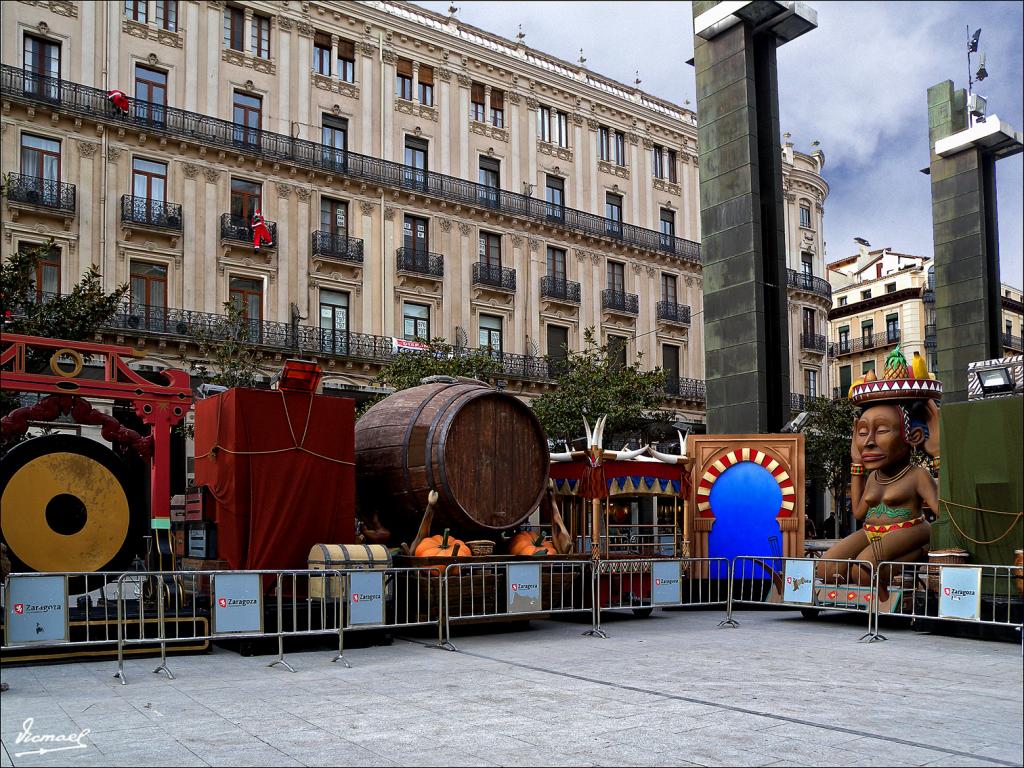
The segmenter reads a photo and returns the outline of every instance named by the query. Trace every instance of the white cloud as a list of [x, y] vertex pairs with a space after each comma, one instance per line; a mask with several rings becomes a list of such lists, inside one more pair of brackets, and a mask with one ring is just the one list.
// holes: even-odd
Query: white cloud
[[[929, 179], [918, 171], [928, 164], [926, 88], [944, 79], [953, 79], [956, 87], [965, 87], [967, 26], [982, 29], [981, 50], [986, 52], [990, 78], [975, 89], [988, 97], [990, 109], [1019, 130], [1024, 129], [1021, 83], [1024, 57], [1020, 43], [1024, 4], [1013, 2], [819, 2], [811, 2], [818, 12], [819, 28], [778, 50], [782, 130], [790, 132], [798, 149], [809, 150], [811, 140], [819, 140], [827, 160], [824, 174], [831, 187], [824, 226], [830, 260], [852, 253], [855, 236], [908, 253], [932, 254], [932, 236]], [[677, 103], [694, 99], [694, 72], [685, 62], [693, 52], [690, 2], [463, 2], [457, 15], [463, 21], [512, 39], [520, 23], [530, 46], [575, 63], [582, 46], [587, 68], [631, 85], [638, 69], [643, 89]], [[998, 163], [1001, 265], [1003, 281], [1022, 287], [1024, 161], [1020, 155]], [[432, 0], [417, 3], [445, 15], [449, 2]]]

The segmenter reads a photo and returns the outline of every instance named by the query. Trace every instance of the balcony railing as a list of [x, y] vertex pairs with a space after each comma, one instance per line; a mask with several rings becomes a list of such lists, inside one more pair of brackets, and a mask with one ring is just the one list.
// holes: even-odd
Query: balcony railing
[[514, 292], [516, 288], [516, 270], [496, 265], [491, 265], [481, 262], [474, 262], [473, 267], [473, 284], [486, 286], [502, 290]]
[[1020, 336], [1004, 333], [1002, 336], [1002, 343], [1004, 348], [1019, 352], [1022, 351], [1022, 337]]
[[430, 277], [443, 278], [444, 274], [444, 258], [442, 254], [433, 253], [413, 248], [403, 247], [397, 249], [396, 256], [397, 271], [411, 273]]
[[898, 330], [894, 332], [880, 333], [855, 337], [842, 338], [830, 346], [830, 355], [835, 356], [844, 355], [885, 348], [899, 343], [901, 334]]
[[[326, 231], [317, 231], [312, 233], [312, 255], [354, 263], [362, 264], [364, 247], [363, 240], [350, 237], [344, 234], [333, 233]], [[276, 231], [272, 229], [272, 233], [276, 239]]]
[[[39, 76], [9, 65], [3, 65], [0, 71], [0, 94], [11, 100], [55, 106], [65, 113], [229, 149], [235, 152], [391, 187], [415, 189], [428, 196], [474, 206], [483, 205], [509, 215], [546, 223], [551, 221], [549, 206], [544, 200], [425, 170], [255, 128], [244, 127], [232, 122], [176, 108], [130, 99], [127, 114], [114, 107], [103, 90], [63, 80]], [[662, 233], [570, 208], [561, 208], [559, 223], [567, 229], [594, 236], [612, 237], [626, 245], [661, 252], [665, 251]], [[698, 243], [675, 237], [669, 252], [678, 259], [700, 264], [700, 247]]]
[[656, 316], [658, 320], [663, 320], [674, 323], [689, 325], [691, 318], [691, 310], [689, 306], [667, 301], [658, 301], [656, 307]]
[[540, 289], [541, 297], [576, 304], [580, 304], [581, 288], [580, 283], [559, 278], [550, 275], [546, 275], [541, 278], [540, 285]]
[[937, 348], [936, 327], [934, 324], [927, 324], [925, 327], [925, 334], [924, 345], [927, 350], [934, 350]]
[[665, 393], [695, 402], [705, 402], [706, 396], [705, 381], [679, 377], [667, 377], [665, 381], [664, 390]]
[[121, 220], [125, 223], [131, 223], [178, 232], [182, 232], [182, 205], [128, 195], [123, 195], [121, 201]]
[[76, 189], [75, 185], [39, 177], [13, 173], [8, 175], [6, 194], [9, 201], [48, 208], [70, 214], [74, 214], [76, 209]]
[[790, 409], [792, 413], [798, 413], [804, 411], [808, 400], [808, 397], [802, 394], [794, 393], [790, 393]]
[[929, 304], [935, 304], [935, 291], [931, 288], [926, 288], [922, 294], [922, 299], [924, 303]]
[[[233, 216], [225, 212], [221, 217], [221, 238], [225, 240], [240, 241], [253, 245], [253, 231], [250, 220], [246, 218]], [[271, 233], [272, 243], [262, 246], [268, 248], [277, 248], [277, 230], [275, 222], [265, 221], [266, 225]]]
[[802, 349], [808, 350], [824, 354], [826, 350], [827, 343], [824, 335], [804, 332], [800, 336], [800, 343]]
[[639, 304], [637, 295], [605, 288], [602, 292], [602, 308], [609, 310], [627, 314], [639, 315]]
[[787, 282], [788, 286], [800, 290], [809, 292], [819, 296], [831, 302], [832, 294], [832, 289], [830, 283], [822, 278], [791, 269], [787, 269]]

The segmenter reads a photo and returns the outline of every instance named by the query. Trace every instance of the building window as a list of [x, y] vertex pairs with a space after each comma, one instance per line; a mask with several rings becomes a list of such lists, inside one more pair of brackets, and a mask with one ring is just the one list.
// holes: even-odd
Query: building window
[[263, 281], [258, 279], [235, 277], [231, 277], [229, 283], [229, 298], [234, 305], [241, 308], [245, 317], [251, 324], [262, 322]]
[[1012, 320], [1005, 320], [1005, 330], [1004, 335], [1008, 337], [1012, 336]]
[[338, 43], [338, 52], [337, 75], [340, 80], [351, 83], [355, 83], [355, 42], [341, 39]]
[[665, 377], [666, 387], [669, 392], [678, 393], [680, 373], [679, 362], [679, 346], [670, 344], [662, 344], [662, 367]]
[[400, 98], [412, 101], [412, 61], [405, 59], [398, 59], [396, 70], [396, 95]]
[[801, 264], [802, 274], [806, 276], [813, 276], [813, 258], [811, 254], [802, 251], [801, 256]]
[[841, 306], [847, 306], [848, 302], [848, 297], [846, 296], [841, 296], [838, 301], [838, 305]]
[[156, 123], [163, 123], [167, 104], [167, 72], [135, 64], [135, 113], [136, 117]]
[[479, 232], [479, 262], [490, 270], [495, 270], [500, 269], [502, 264], [501, 255], [501, 239], [500, 235], [491, 233]]
[[429, 250], [429, 221], [425, 218], [407, 215], [404, 219], [403, 231], [404, 235], [404, 246], [407, 251], [413, 251], [419, 253], [427, 253]]
[[492, 89], [491, 94], [491, 122], [495, 127], [504, 128], [504, 92], [498, 89]]
[[262, 121], [262, 97], [235, 91], [233, 95], [233, 122], [237, 126], [234, 130], [234, 141], [248, 145], [255, 145], [259, 143], [259, 133]]
[[32, 277], [32, 283], [35, 288], [36, 300], [42, 302], [53, 296], [59, 295], [61, 287], [61, 258], [60, 249], [56, 247], [47, 248], [43, 245], [32, 243], [19, 243], [18, 247], [19, 253], [27, 253], [36, 252], [38, 256], [35, 271]]
[[550, 324], [546, 326], [547, 350], [547, 356], [549, 360], [549, 373], [553, 378], [564, 371], [568, 354], [568, 348], [569, 328]]
[[892, 344], [898, 342], [900, 338], [899, 316], [897, 312], [886, 316], [886, 325], [887, 343]]
[[149, 320], [160, 321], [160, 316], [149, 318], [150, 308], [164, 310], [167, 306], [167, 266], [132, 260], [130, 267], [130, 302], [134, 314], [138, 314], [142, 310], [146, 316], [146, 328], [151, 327]]
[[865, 375], [869, 372], [875, 372], [875, 360], [873, 359], [862, 361], [862, 375]]
[[166, 163], [158, 162], [136, 157], [133, 161], [132, 170], [132, 193], [134, 197], [162, 203], [166, 201], [167, 167]]
[[551, 142], [551, 111], [549, 107], [544, 106], [540, 106], [538, 110], [538, 136], [542, 142]]
[[849, 326], [841, 326], [838, 331], [838, 335], [839, 353], [844, 354], [851, 352], [850, 335], [850, 330]]
[[125, 0], [124, 7], [125, 16], [129, 19], [143, 23], [147, 22], [147, 0]]
[[666, 152], [666, 161], [668, 180], [672, 183], [677, 183], [677, 154], [675, 150], [669, 149]]
[[627, 337], [608, 334], [607, 341], [608, 357], [613, 367], [620, 368], [625, 368], [627, 364], [627, 349], [628, 341]]
[[485, 122], [485, 87], [482, 83], [473, 82], [471, 85], [471, 106], [470, 115], [472, 120], [479, 122]]
[[653, 173], [654, 177], [661, 179], [665, 178], [664, 158], [664, 151], [662, 147], [658, 145], [654, 145], [652, 152], [653, 156]]
[[418, 99], [421, 104], [425, 106], [433, 106], [433, 89], [434, 85], [433, 76], [433, 68], [429, 66], [421, 65], [418, 72]]
[[626, 166], [625, 141], [625, 135], [619, 131], [615, 131], [614, 136], [614, 157], [616, 165], [622, 166]]
[[847, 397], [851, 386], [852, 386], [852, 366], [848, 365], [844, 365], [839, 368], [839, 393], [840, 397]]
[[663, 249], [673, 250], [675, 245], [675, 214], [671, 209], [660, 208], [660, 244]]
[[866, 300], [872, 298], [872, 293], [871, 289], [861, 290], [861, 300]]
[[806, 369], [804, 373], [805, 383], [805, 393], [806, 397], [811, 398], [818, 396], [817, 383], [817, 370]]
[[244, 41], [244, 13], [243, 9], [232, 6], [226, 6], [224, 13], [224, 43], [226, 47], [236, 51], [244, 51], [245, 46]]
[[479, 344], [480, 348], [490, 350], [492, 353], [501, 354], [503, 350], [502, 329], [503, 320], [500, 316], [496, 316], [481, 314], [479, 324]]
[[622, 236], [622, 198], [619, 194], [606, 193], [606, 205], [605, 209], [606, 227], [606, 233], [615, 236]]
[[323, 347], [328, 351], [338, 353], [346, 353], [348, 349], [348, 323], [349, 297], [348, 293], [325, 290], [321, 290], [319, 296], [320, 301], [319, 310], [319, 325], [321, 332]]
[[599, 148], [599, 159], [605, 161], [610, 161], [611, 155], [610, 129], [604, 126], [599, 126], [598, 130]]
[[[59, 43], [30, 35], [25, 35], [23, 53], [23, 67], [26, 74], [24, 86], [26, 94], [42, 95], [55, 100], [59, 97], [59, 86], [57, 82], [61, 76], [61, 49]], [[47, 82], [41, 78], [52, 78]]]
[[803, 322], [803, 333], [808, 336], [812, 336], [816, 334], [816, 313], [814, 309], [805, 307], [802, 312]]
[[325, 197], [321, 197], [320, 223], [321, 231], [326, 232], [333, 236], [348, 237], [348, 203]]
[[624, 272], [625, 266], [623, 263], [612, 261], [607, 261], [607, 288], [617, 294], [621, 294], [625, 292]]
[[319, 74], [329, 76], [331, 73], [331, 42], [329, 36], [319, 33], [315, 36], [313, 50], [313, 71]]
[[479, 190], [480, 203], [493, 207], [498, 207], [499, 203], [500, 177], [500, 161], [487, 157], [479, 157], [478, 181], [485, 189]]
[[564, 179], [556, 176], [546, 175], [545, 185], [546, 211], [548, 217], [559, 220], [564, 218], [565, 199], [564, 192]]
[[177, 16], [178, 4], [177, 0], [156, 0], [155, 7], [156, 22], [158, 27], [168, 31], [177, 31]]
[[232, 178], [231, 183], [230, 212], [231, 216], [240, 226], [249, 226], [253, 215], [256, 210], [261, 210], [261, 199], [262, 189], [260, 184], [242, 179]]
[[[20, 167], [22, 175], [41, 180], [38, 190], [33, 190], [46, 202], [56, 205], [58, 192], [56, 181], [60, 181], [61, 167], [61, 143], [57, 140], [24, 133], [21, 136], [21, 162]], [[43, 182], [53, 182], [48, 184]]]
[[563, 286], [566, 279], [566, 251], [563, 249], [549, 246], [547, 249], [547, 275], [556, 281], [559, 286]]
[[560, 147], [569, 147], [568, 130], [568, 114], [559, 110], [556, 114], [556, 128], [555, 143]]
[[324, 113], [322, 117], [322, 144], [325, 164], [343, 171], [347, 165], [347, 143], [348, 121], [342, 118], [338, 118]]
[[862, 333], [862, 346], [869, 349], [873, 347], [873, 321], [862, 321], [861, 327]]
[[251, 48], [254, 56], [264, 59], [270, 59], [270, 18], [256, 14], [255, 13], [252, 20], [251, 39]]
[[806, 228], [811, 228], [811, 223], [810, 208], [805, 205], [800, 205], [799, 212], [800, 222], [800, 226]]
[[895, 293], [897, 289], [897, 282], [891, 282], [886, 284], [885, 285], [885, 292], [888, 294]]
[[406, 169], [404, 173], [406, 185], [411, 186], [425, 188], [428, 157], [428, 144], [426, 140], [413, 137], [406, 137], [405, 144], [405, 163]]
[[404, 339], [408, 341], [419, 341], [430, 342], [429, 306], [419, 304], [403, 302], [403, 329]]
[[661, 300], [666, 303], [673, 305], [677, 304], [677, 276], [663, 273], [661, 275]]

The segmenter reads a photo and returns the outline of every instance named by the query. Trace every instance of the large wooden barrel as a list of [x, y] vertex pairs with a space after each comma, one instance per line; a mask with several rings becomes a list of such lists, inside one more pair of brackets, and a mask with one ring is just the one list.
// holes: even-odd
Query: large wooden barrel
[[374, 515], [391, 533], [391, 543], [411, 542], [420, 523], [431, 488], [439, 493], [434, 530], [448, 526], [461, 535], [499, 532], [521, 523], [537, 507], [546, 489], [549, 461], [546, 436], [533, 411], [518, 399], [470, 379], [444, 379], [397, 392], [369, 409], [355, 425], [356, 470], [359, 516], [366, 522]]

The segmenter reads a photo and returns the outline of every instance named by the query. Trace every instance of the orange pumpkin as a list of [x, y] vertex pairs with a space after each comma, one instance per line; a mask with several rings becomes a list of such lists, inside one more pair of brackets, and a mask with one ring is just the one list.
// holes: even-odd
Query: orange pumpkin
[[509, 546], [509, 553], [513, 555], [543, 556], [555, 552], [553, 544], [548, 548], [545, 544], [545, 540], [543, 533], [535, 534], [529, 530], [519, 532], [511, 538]]
[[[418, 557], [472, 557], [471, 550], [465, 542], [449, 535], [449, 529], [446, 528], [442, 535], [437, 535], [424, 538], [416, 548], [414, 555]], [[432, 568], [439, 574], [444, 574], [446, 567], [442, 565], [437, 565]], [[452, 575], [458, 575], [458, 569], [452, 569]]]

